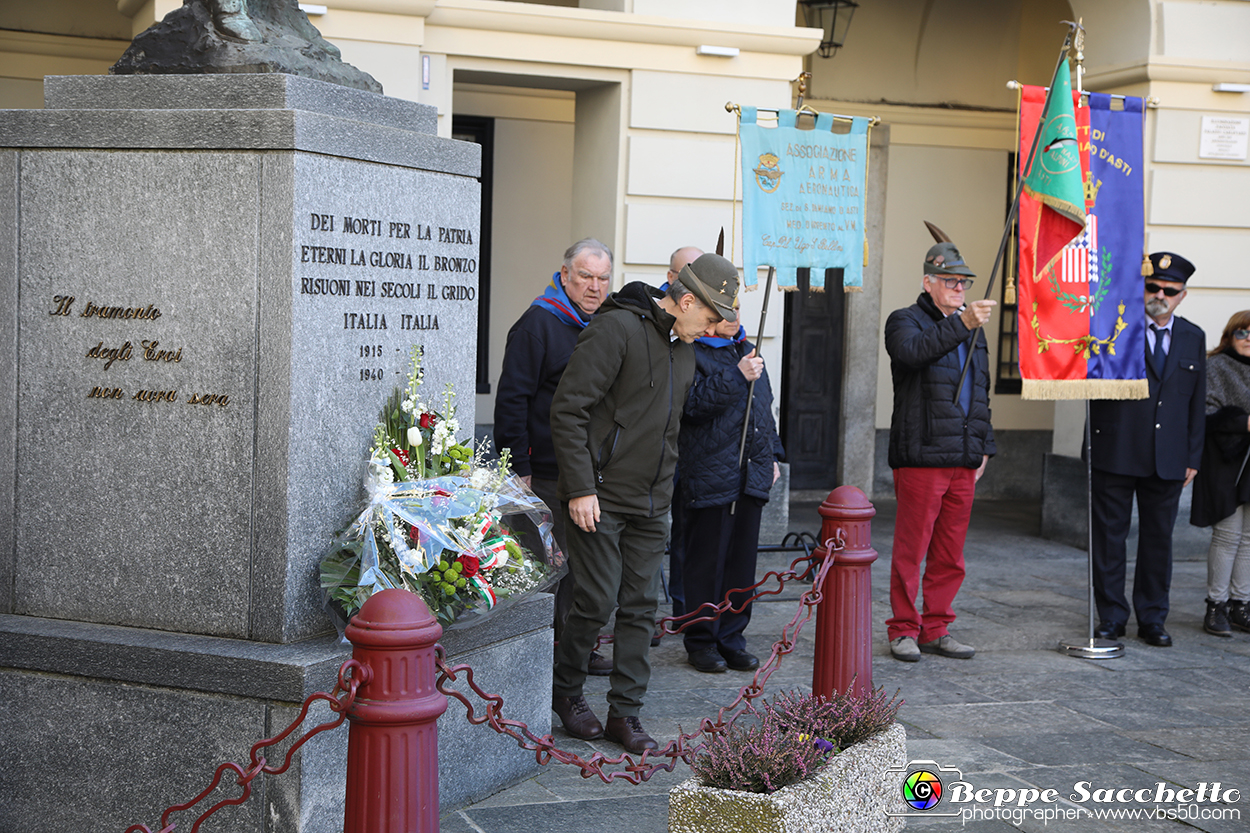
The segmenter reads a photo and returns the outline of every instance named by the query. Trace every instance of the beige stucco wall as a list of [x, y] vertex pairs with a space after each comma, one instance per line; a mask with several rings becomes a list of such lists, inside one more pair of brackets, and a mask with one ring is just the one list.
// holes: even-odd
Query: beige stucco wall
[[[726, 101], [783, 107], [793, 101], [791, 80], [806, 64], [815, 74], [807, 102], [821, 110], [881, 116], [891, 127], [882, 313], [912, 301], [918, 285], [916, 265], [929, 241], [920, 220], [932, 219], [953, 235], [973, 263], [988, 273], [1005, 209], [1014, 99], [1004, 82], [1046, 83], [1063, 33], [1059, 19], [1084, 19], [1087, 89], [1157, 97], [1161, 106], [1147, 119], [1147, 246], [1186, 253], [1199, 267], [1182, 312], [1210, 331], [1219, 330], [1230, 310], [1250, 307], [1250, 292], [1240, 272], [1250, 253], [1250, 161], [1208, 161], [1196, 155], [1202, 115], [1250, 116], [1250, 94], [1212, 92], [1218, 81], [1250, 83], [1250, 3], [1240, 0], [873, 0], [857, 10], [847, 44], [834, 59], [804, 58], [817, 46], [813, 31], [797, 28], [794, 0], [561, 0], [552, 3], [491, 0], [329, 0], [314, 22], [350, 61], [379, 78], [389, 94], [430, 103], [439, 108], [441, 134], [449, 135], [451, 113], [494, 115], [498, 119], [492, 362], [495, 368], [507, 328], [570, 241], [584, 232], [598, 234], [617, 250], [617, 284], [632, 278], [661, 279], [669, 251], [690, 242], [710, 248], [723, 225], [740, 260], [733, 184], [734, 118], [723, 110]], [[52, 0], [0, 7], [0, 107], [39, 107], [43, 75], [103, 73], [126, 47], [126, 39], [178, 5], [181, 0]], [[1002, 428], [1047, 428], [1054, 406], [995, 396], [995, 421]], [[888, 367], [881, 353], [858, 358], [878, 366], [877, 426], [888, 424]], [[777, 303], [764, 353], [776, 364], [782, 317]], [[735, 58], [698, 56], [699, 44], [738, 47]], [[743, 295], [750, 322], [761, 299], [758, 292]], [[422, 84], [422, 58], [429, 58], [429, 88]], [[513, 211], [537, 200], [543, 211]]]

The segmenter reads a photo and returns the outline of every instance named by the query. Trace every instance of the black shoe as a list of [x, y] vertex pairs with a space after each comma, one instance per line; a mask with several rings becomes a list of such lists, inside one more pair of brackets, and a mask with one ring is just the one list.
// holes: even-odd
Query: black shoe
[[1207, 597], [1206, 602], [1206, 611], [1203, 622], [1203, 630], [1210, 634], [1222, 637], [1231, 638], [1232, 634], [1228, 616], [1228, 602], [1215, 602]]
[[754, 655], [742, 649], [734, 650], [729, 650], [721, 648], [719, 652], [728, 668], [739, 671], [753, 671], [759, 667], [759, 659]]
[[596, 651], [592, 651], [589, 659], [587, 674], [595, 676], [609, 676], [613, 669], [613, 660], [602, 655]]
[[1237, 600], [1230, 600], [1228, 604], [1228, 617], [1229, 623], [1232, 627], [1245, 632], [1250, 632], [1250, 602]]
[[1094, 632], [1094, 637], [1099, 639], [1114, 640], [1119, 638], [1125, 635], [1126, 631], [1124, 623], [1103, 621], [1099, 623]]
[[726, 671], [727, 665], [724, 659], [712, 648], [707, 648], [688, 653], [688, 661], [696, 670], [706, 673], [721, 673]]
[[1138, 636], [1149, 645], [1157, 647], [1171, 647], [1173, 643], [1171, 638], [1164, 628], [1163, 624], [1147, 624], [1145, 625], [1140, 625], [1138, 631]]
[[656, 631], [654, 631], [650, 641], [650, 647], [657, 647], [660, 645], [663, 632], [657, 625]]

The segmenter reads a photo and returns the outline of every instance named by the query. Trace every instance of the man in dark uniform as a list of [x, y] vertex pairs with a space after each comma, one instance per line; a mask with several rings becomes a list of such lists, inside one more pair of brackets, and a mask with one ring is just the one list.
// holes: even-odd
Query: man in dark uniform
[[1093, 584], [1100, 622], [1094, 636], [1110, 640], [1124, 635], [1130, 610], [1125, 596], [1126, 546], [1134, 494], [1138, 504], [1139, 540], [1133, 590], [1133, 607], [1138, 625], [1138, 636], [1149, 645], [1168, 648], [1173, 642], [1164, 625], [1168, 612], [1172, 562], [1172, 535], [1182, 489], [1193, 480], [1201, 460], [1205, 423], [1205, 335], [1199, 327], [1173, 313], [1186, 295], [1186, 282], [1196, 269], [1187, 259], [1167, 251], [1150, 255], [1154, 275], [1145, 279], [1146, 351], [1149, 398], [1141, 400], [1095, 400], [1090, 402]]

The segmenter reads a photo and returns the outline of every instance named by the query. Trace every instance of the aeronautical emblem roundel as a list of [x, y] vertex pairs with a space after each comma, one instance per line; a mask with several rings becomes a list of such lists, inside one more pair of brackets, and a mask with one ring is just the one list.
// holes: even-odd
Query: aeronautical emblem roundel
[[779, 157], [771, 153], [764, 153], [759, 156], [759, 166], [753, 170], [757, 184], [766, 193], [773, 193], [778, 189], [783, 172], [778, 167]]

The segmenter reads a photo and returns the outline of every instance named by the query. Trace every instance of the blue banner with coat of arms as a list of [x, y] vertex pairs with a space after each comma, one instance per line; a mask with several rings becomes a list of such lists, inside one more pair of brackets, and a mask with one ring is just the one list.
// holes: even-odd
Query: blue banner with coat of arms
[[823, 291], [826, 268], [843, 268], [843, 286], [846, 291], [860, 291], [863, 285], [865, 184], [869, 118], [853, 117], [849, 133], [833, 133], [834, 115], [817, 113], [814, 130], [801, 130], [796, 127], [797, 110], [779, 110], [777, 127], [764, 127], [757, 122], [757, 107], [742, 106], [740, 127], [743, 192], [743, 259], [745, 284], [755, 286], [758, 266], [775, 266], [780, 289], [797, 289], [797, 268], [810, 268], [810, 288]]

